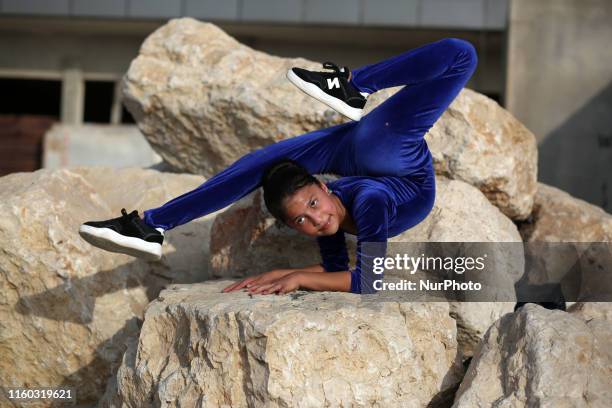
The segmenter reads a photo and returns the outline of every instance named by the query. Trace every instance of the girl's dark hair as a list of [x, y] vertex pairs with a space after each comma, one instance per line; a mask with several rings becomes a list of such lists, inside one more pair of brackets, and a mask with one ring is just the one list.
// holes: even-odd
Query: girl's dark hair
[[262, 184], [264, 195], [264, 202], [269, 212], [276, 218], [286, 224], [283, 200], [292, 195], [301, 188], [311, 184], [320, 184], [319, 180], [312, 175], [302, 166], [298, 163], [290, 159], [282, 159], [266, 169], [262, 178]]

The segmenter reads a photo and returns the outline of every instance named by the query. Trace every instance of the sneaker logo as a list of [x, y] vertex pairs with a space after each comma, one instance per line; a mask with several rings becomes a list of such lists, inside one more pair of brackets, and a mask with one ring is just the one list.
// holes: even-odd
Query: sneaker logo
[[327, 81], [328, 89], [333, 89], [334, 87], [339, 88], [340, 88], [339, 78], [337, 77], [336, 77], [332, 79], [328, 78]]

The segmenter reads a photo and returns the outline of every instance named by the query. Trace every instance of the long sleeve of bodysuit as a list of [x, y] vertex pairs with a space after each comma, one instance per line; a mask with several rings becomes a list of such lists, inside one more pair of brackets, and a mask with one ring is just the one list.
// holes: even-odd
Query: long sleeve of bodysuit
[[383, 278], [382, 274], [378, 275], [373, 272], [374, 257], [386, 257], [389, 217], [390, 212], [389, 208], [390, 202], [389, 197], [383, 191], [372, 189], [364, 189], [357, 196], [354, 205], [353, 216], [358, 232], [356, 264], [355, 268], [351, 273], [351, 293], [375, 293], [374, 281]]
[[321, 265], [327, 272], [346, 271], [349, 269], [349, 261], [345, 238], [345, 233], [341, 230], [339, 230], [333, 235], [317, 237], [317, 241], [319, 245], [322, 262]]
[[[357, 227], [357, 256], [355, 269], [351, 271], [351, 293], [375, 293], [374, 280], [382, 279], [382, 275], [373, 274], [373, 261], [375, 257], [384, 257], [386, 253], [386, 245], [388, 236], [389, 210], [390, 203], [388, 195], [383, 191], [375, 189], [363, 189], [354, 198], [352, 217]], [[348, 270], [348, 258], [343, 230], [331, 236], [319, 237], [318, 242], [321, 250], [322, 264], [327, 272], [335, 271]]]

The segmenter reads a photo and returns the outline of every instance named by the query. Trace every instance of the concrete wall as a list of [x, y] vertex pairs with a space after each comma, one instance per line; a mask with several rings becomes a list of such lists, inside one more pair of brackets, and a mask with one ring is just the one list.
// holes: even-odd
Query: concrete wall
[[84, 125], [73, 125], [55, 124], [45, 135], [44, 139], [43, 160], [43, 167], [52, 169], [81, 166], [138, 167], [148, 167], [159, 163], [163, 160], [156, 154], [136, 126]]
[[[76, 64], [88, 79], [111, 80], [120, 78], [127, 69], [131, 60], [137, 56], [140, 45], [151, 32], [163, 25], [165, 21], [140, 22], [123, 20], [54, 19], [23, 17], [0, 17], [0, 77], [28, 77], [61, 79], [63, 70]], [[322, 26], [316, 28], [298, 25], [248, 24], [218, 23], [219, 27], [240, 41], [258, 50], [285, 57], [302, 57], [322, 61], [328, 59], [339, 61], [352, 67], [379, 60], [414, 47], [449, 36], [464, 38], [475, 45], [479, 54], [479, 66], [472, 86], [487, 92], [502, 93], [503, 49], [504, 33], [496, 31], [421, 29], [378, 27]]]
[[503, 30], [506, 22], [507, 0], [246, 0], [63, 0], [0, 0], [0, 14], [9, 15], [68, 16], [81, 17], [143, 19], [165, 19], [188, 16], [200, 19], [230, 22], [254, 22], [296, 24], [318, 24], [369, 25], [409, 27], [425, 27], [483, 29], [492, 29]]
[[535, 133], [539, 143], [539, 180], [563, 189], [571, 194], [612, 211], [612, 45], [612, 0], [512, 0], [510, 6], [506, 95], [506, 107]]
[[[135, 153], [145, 151], [126, 140], [124, 153], [115, 157], [109, 152], [104, 157], [93, 154], [97, 146], [113, 146], [121, 133], [111, 127], [104, 133], [96, 127], [82, 126], [85, 92], [84, 81], [95, 80], [114, 81], [118, 83], [146, 37], [165, 22], [157, 20], [143, 21], [101, 18], [0, 16], [0, 78], [56, 79], [62, 81], [61, 120], [65, 127], [51, 135], [46, 146], [44, 165], [50, 167], [103, 162], [109, 165], [138, 165], [149, 160], [148, 152], [144, 159]], [[476, 46], [479, 56], [479, 67], [467, 86], [483, 93], [498, 95], [503, 91], [503, 32], [466, 30], [418, 29], [391, 27], [287, 25], [270, 24], [220, 23], [220, 27], [243, 43], [261, 51], [285, 57], [302, 57], [317, 61], [334, 61], [353, 68], [380, 60], [445, 37], [465, 38]], [[119, 124], [120, 101], [116, 99], [111, 108], [111, 123]], [[57, 144], [67, 135], [71, 136], [69, 145]], [[108, 138], [108, 144], [103, 143], [104, 137]]]
[[[162, 21], [143, 22], [120, 20], [67, 19], [61, 18], [0, 17], [0, 77], [19, 78], [52, 79], [63, 80], [70, 69], [78, 69], [85, 80], [119, 80], [127, 69], [131, 60], [137, 56], [139, 48], [147, 35], [166, 22]], [[240, 24], [222, 23], [220, 27], [240, 41], [254, 48], [268, 53], [285, 57], [302, 57], [318, 61], [332, 60], [353, 67], [381, 60], [409, 49], [449, 36], [464, 38], [475, 45], [479, 54], [479, 66], [468, 86], [478, 91], [490, 94], [503, 94], [503, 45], [504, 33], [493, 31], [418, 29], [379, 27], [289, 26], [266, 24]]]

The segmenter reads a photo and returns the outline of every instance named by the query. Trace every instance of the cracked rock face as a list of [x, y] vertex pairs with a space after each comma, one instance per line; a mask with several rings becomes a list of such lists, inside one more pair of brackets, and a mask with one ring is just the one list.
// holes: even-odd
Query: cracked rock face
[[322, 65], [299, 58], [289, 59], [272, 56], [255, 50], [240, 43], [213, 24], [200, 22], [190, 18], [172, 20], [149, 36], [143, 44], [137, 58], [133, 60], [123, 82], [124, 103], [153, 147], [172, 167], [191, 173], [212, 176], [245, 154], [268, 144], [313, 130], [339, 124], [344, 120], [339, 114], [296, 89], [285, 77], [287, 70], [294, 65], [319, 69]]
[[520, 225], [520, 231], [525, 241], [568, 242], [612, 242], [612, 214], [606, 213], [603, 209], [571, 195], [557, 188], [540, 182], [537, 186], [537, 192], [532, 215], [528, 221]]
[[[520, 235], [514, 223], [497, 208], [490, 203], [478, 189], [464, 182], [439, 176], [436, 180], [437, 191], [434, 207], [428, 217], [412, 229], [390, 239], [390, 241], [419, 243], [424, 242], [484, 242], [493, 243], [486, 252], [496, 263], [487, 263], [487, 270], [493, 272], [481, 281], [486, 295], [480, 294], [478, 300], [489, 299], [496, 299], [504, 301], [450, 302], [451, 315], [456, 319], [458, 328], [458, 340], [462, 354], [466, 357], [472, 356], [477, 345], [488, 328], [499, 318], [513, 309], [514, 283], [519, 280], [524, 271], [523, 252]], [[483, 256], [479, 252], [472, 256]], [[431, 249], [427, 249], [427, 253], [431, 253]]]
[[531, 212], [537, 183], [537, 144], [534, 135], [512, 115], [491, 99], [469, 89], [464, 89], [428, 133], [426, 139], [433, 156], [436, 173], [467, 182], [481, 190], [489, 200], [510, 218], [519, 220], [527, 218]]
[[612, 301], [612, 282], [609, 269], [612, 264], [612, 248], [609, 243], [612, 242], [612, 215], [600, 208], [580, 199], [576, 198], [561, 190], [539, 182], [533, 212], [529, 219], [519, 225], [519, 230], [524, 240], [528, 243], [528, 255], [534, 259], [531, 273], [521, 280], [521, 284], [543, 285], [552, 282], [559, 283], [567, 300], [592, 301]]
[[[484, 340], [473, 359], [457, 393], [453, 407], [463, 408], [498, 406], [502, 407], [607, 407], [612, 405], [612, 376], [610, 370], [612, 363], [612, 327], [609, 317], [609, 308], [607, 304], [593, 304], [585, 308], [577, 304], [573, 306], [577, 309], [568, 313], [556, 310], [551, 311], [533, 304], [526, 304], [519, 312], [507, 315], [493, 325], [486, 334]], [[599, 312], [592, 311], [599, 308], [604, 309]], [[585, 314], [590, 317], [583, 321]]]
[[139, 340], [130, 344], [118, 373], [116, 382], [110, 386], [100, 407], [165, 405], [176, 406], [228, 407], [233, 406], [274, 407], [370, 406], [405, 407], [440, 406], [459, 381], [461, 370], [458, 362], [455, 326], [446, 303], [408, 303], [367, 299], [344, 293], [311, 293], [301, 291], [279, 296], [249, 295], [245, 292], [219, 293], [231, 281], [210, 281], [205, 283], [173, 286], [162, 292], [159, 299], [148, 307]]
[[167, 233], [163, 259], [158, 262], [148, 262], [120, 254], [110, 253], [91, 246], [78, 235], [78, 226], [85, 221], [119, 217], [121, 208], [143, 210], [157, 206], [179, 194], [195, 187], [203, 181], [201, 176], [166, 174], [151, 170], [96, 168], [75, 168], [60, 170], [41, 170], [31, 173], [17, 173], [0, 178], [0, 341], [0, 383], [4, 386], [68, 386], [77, 389], [78, 403], [91, 403], [97, 401], [105, 389], [108, 378], [117, 367], [125, 348], [126, 339], [137, 335], [146, 306], [168, 282], [192, 282], [207, 278], [207, 242], [211, 218], [203, 219]]
[[[151, 145], [172, 167], [186, 172], [212, 176], [245, 154], [274, 142], [338, 124], [347, 120], [331, 109], [295, 88], [285, 77], [287, 70], [294, 66], [323, 71], [320, 63], [299, 58], [293, 59], [272, 56], [243, 45], [214, 25], [187, 18], [172, 20], [149, 36], [143, 44], [137, 58], [133, 60], [123, 82], [124, 102]], [[537, 146], [534, 135], [493, 100], [465, 88], [426, 136], [438, 173], [476, 186], [511, 219], [525, 219], [530, 214], [536, 188]], [[401, 88], [390, 88], [375, 93], [368, 100], [366, 112], [371, 111]]]

